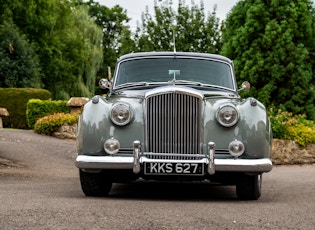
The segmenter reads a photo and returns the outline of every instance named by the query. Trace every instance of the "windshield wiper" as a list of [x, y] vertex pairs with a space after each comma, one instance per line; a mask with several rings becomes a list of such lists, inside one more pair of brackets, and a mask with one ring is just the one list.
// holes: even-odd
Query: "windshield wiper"
[[227, 88], [222, 86], [216, 85], [206, 84], [199, 82], [192, 81], [186, 80], [172, 80], [168, 82], [173, 84], [177, 85], [175, 84], [189, 85], [198, 86], [208, 88], [212, 88], [226, 91], [230, 91], [234, 92], [234, 90], [232, 89]]
[[125, 89], [127, 88], [131, 88], [147, 86], [162, 85], [169, 84], [165, 82], [129, 82], [127, 83], [126, 83], [119, 85], [114, 88], [114, 91], [119, 90]]
[[168, 83], [175, 84], [191, 85], [203, 86], [205, 84], [203, 84], [199, 82], [192, 81], [186, 80], [171, 80], [169, 81], [168, 82]]
[[147, 82], [130, 82], [122, 84], [121, 84], [115, 87], [115, 90], [127, 88], [131, 87], [135, 87], [144, 86], [148, 84]]

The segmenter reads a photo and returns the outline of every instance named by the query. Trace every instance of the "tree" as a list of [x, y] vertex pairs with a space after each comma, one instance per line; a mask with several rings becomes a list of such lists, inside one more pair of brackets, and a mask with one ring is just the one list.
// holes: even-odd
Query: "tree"
[[12, 87], [16, 88], [29, 87], [38, 88], [41, 86], [40, 73], [40, 67], [38, 57], [34, 51], [33, 47], [29, 44], [25, 37], [26, 36], [21, 35], [18, 29], [11, 21], [4, 21], [2, 25], [0, 25], [0, 80], [0, 87]]
[[95, 23], [89, 15], [87, 8], [79, 5], [75, 5], [72, 1], [56, 0], [12, 0], [8, 1], [0, 0], [0, 10], [3, 14], [0, 17], [0, 24], [3, 24], [4, 19], [10, 19], [29, 43], [38, 57], [41, 67], [41, 81], [45, 89], [49, 89], [54, 99], [67, 99], [71, 96], [85, 96], [89, 97], [94, 94], [96, 73], [100, 66], [102, 61], [102, 30]]
[[312, 61], [313, 57], [310, 51], [314, 49], [314, 28], [313, 24], [314, 17], [313, 13], [312, 2], [308, 0], [295, 0], [297, 1], [283, 0], [266, 1], [262, 0], [245, 0], [237, 3], [227, 17], [222, 35], [223, 39], [223, 43], [222, 54], [227, 56], [233, 59], [239, 84], [246, 79], [252, 83], [252, 89], [250, 95], [257, 98], [269, 107], [274, 106], [290, 111], [296, 114], [305, 113], [310, 118], [315, 120], [315, 107], [314, 103], [315, 95], [314, 87], [312, 77]]
[[95, 82], [96, 74], [102, 62], [102, 49], [101, 45], [102, 37], [102, 30], [95, 24], [93, 19], [89, 16], [87, 8], [83, 6], [77, 6], [72, 8], [60, 6], [57, 12], [60, 18], [55, 25], [55, 29], [49, 33], [50, 39], [47, 45], [48, 50], [45, 61], [47, 66], [47, 74], [52, 73], [54, 77], [45, 79], [47, 87], [57, 99], [67, 99], [72, 96], [83, 96], [90, 97], [94, 94], [95, 88]]
[[191, 7], [185, 5], [185, 0], [179, 0], [177, 12], [173, 10], [172, 1], [164, 0], [159, 3], [155, 1], [154, 14], [154, 19], [149, 13], [147, 8], [145, 13], [142, 14], [142, 24], [137, 26], [135, 37], [136, 47], [137, 51], [173, 51], [173, 39], [175, 36], [176, 46], [176, 50], [181, 51], [217, 53], [219, 52], [221, 45], [221, 37], [219, 29], [219, 20], [216, 16], [216, 8], [214, 8], [213, 12], [207, 16], [205, 15], [203, 1], [200, 2], [200, 6], [196, 5], [192, 0]]
[[101, 75], [102, 77], [107, 70], [108, 65], [113, 68], [115, 66], [117, 58], [122, 55], [133, 51], [134, 49], [133, 41], [131, 38], [131, 33], [128, 26], [126, 25], [130, 20], [127, 16], [127, 11], [117, 5], [111, 8], [101, 5], [93, 0], [89, 0], [89, 1], [85, 3], [89, 6], [89, 13], [99, 27], [102, 28], [103, 34], [102, 47], [103, 45], [103, 55], [104, 57], [102, 67], [103, 67]]

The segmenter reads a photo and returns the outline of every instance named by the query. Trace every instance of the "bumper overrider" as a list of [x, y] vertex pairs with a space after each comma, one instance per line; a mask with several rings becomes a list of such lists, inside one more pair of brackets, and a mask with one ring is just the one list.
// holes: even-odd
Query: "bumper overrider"
[[[271, 171], [272, 167], [272, 163], [269, 158], [253, 159], [241, 159], [237, 158], [231, 159], [215, 159], [215, 142], [208, 142], [208, 149], [207, 154], [203, 155], [190, 154], [183, 154], [183, 156], [187, 157], [191, 156], [196, 157], [201, 157], [197, 160], [183, 160], [161, 159], [150, 159], [147, 155], [160, 155], [156, 153], [149, 153], [141, 152], [141, 146], [140, 141], [133, 141], [133, 156], [118, 156], [114, 155], [104, 156], [98, 156], [78, 155], [76, 159], [75, 165], [80, 169], [133, 169], [133, 172], [136, 174], [140, 173], [144, 163], [180, 163], [184, 164], [188, 163], [197, 164], [202, 164], [206, 165], [206, 171], [209, 175], [213, 175], [216, 171], [235, 172], [262, 173]], [[178, 156], [181, 154], [174, 154], [174, 156]], [[172, 156], [172, 154], [168, 154], [168, 156]]]

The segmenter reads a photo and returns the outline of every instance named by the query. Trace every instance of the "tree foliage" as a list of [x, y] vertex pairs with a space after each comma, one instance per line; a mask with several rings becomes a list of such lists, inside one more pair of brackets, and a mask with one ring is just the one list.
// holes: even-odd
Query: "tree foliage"
[[0, 38], [1, 36], [0, 45], [0, 87], [23, 88], [31, 87], [36, 88], [41, 88], [40, 71], [40, 67], [38, 57], [35, 52], [33, 48], [26, 39], [19, 31], [17, 27], [10, 21], [4, 21], [2, 25], [0, 25]]
[[[0, 17], [0, 24], [4, 24], [4, 20], [11, 20], [15, 26], [19, 29], [21, 36], [25, 38], [34, 49], [38, 58], [41, 69], [41, 81], [44, 88], [49, 90], [55, 99], [67, 99], [71, 96], [85, 96], [89, 97], [94, 94], [95, 84], [95, 74], [101, 64], [102, 58], [102, 49], [101, 45], [102, 37], [102, 30], [97, 26], [89, 15], [87, 8], [79, 5], [75, 5], [72, 1], [60, 0], [26, 0], [22, 1], [16, 0], [0, 0], [0, 10], [3, 14]], [[1, 36], [0, 41], [4, 40]]]
[[295, 0], [297, 1], [283, 0], [266, 1], [260, 0], [244, 0], [238, 2], [233, 8], [226, 20], [225, 27], [222, 34], [223, 40], [223, 45], [222, 54], [227, 56], [234, 60], [237, 78], [241, 81], [247, 80], [251, 82], [252, 86], [251, 95], [256, 97], [266, 105], [278, 107], [296, 114], [305, 113], [310, 118], [315, 119], [315, 109], [314, 102], [315, 96], [313, 73], [312, 69], [314, 56], [312, 52], [314, 45], [314, 28], [313, 23], [314, 17], [313, 13], [312, 2], [308, 0]]
[[102, 62], [102, 46], [101, 48], [102, 33], [101, 29], [96, 26], [94, 22], [90, 17], [86, 8], [78, 5], [76, 8], [71, 9], [67, 7], [63, 8], [59, 8], [63, 20], [58, 20], [55, 25], [56, 27], [50, 34], [50, 38], [45, 55], [46, 55], [45, 64], [48, 67], [46, 75], [48, 76], [53, 74], [52, 78], [49, 77], [45, 79], [47, 86], [56, 98], [61, 99], [67, 99], [72, 96], [83, 96], [90, 97], [94, 94], [96, 73]]
[[127, 24], [130, 20], [127, 16], [127, 11], [121, 7], [117, 5], [111, 8], [101, 5], [93, 0], [88, 0], [85, 4], [89, 6], [89, 13], [99, 27], [102, 28], [103, 34], [103, 38], [102, 43], [104, 60], [102, 65], [103, 69], [100, 75], [103, 76], [106, 71], [108, 66], [113, 67], [115, 66], [117, 58], [122, 55], [134, 51], [134, 43], [131, 37], [131, 32]]
[[190, 7], [186, 5], [184, 0], [179, 0], [177, 11], [174, 11], [172, 5], [172, 1], [165, 0], [157, 2], [155, 0], [154, 13], [154, 17], [149, 14], [148, 8], [146, 8], [146, 12], [142, 14], [142, 24], [137, 26], [135, 37], [136, 47], [136, 51], [168, 51], [173, 50], [173, 39], [175, 36], [176, 46], [177, 51], [218, 53], [221, 46], [219, 27], [219, 20], [216, 16], [216, 8], [206, 16], [203, 1], [198, 5], [192, 2]]

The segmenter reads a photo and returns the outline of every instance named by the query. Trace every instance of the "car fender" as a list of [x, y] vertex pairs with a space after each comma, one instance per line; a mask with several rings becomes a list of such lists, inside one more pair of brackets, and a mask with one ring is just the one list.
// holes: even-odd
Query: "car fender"
[[126, 149], [132, 149], [132, 142], [135, 140], [144, 140], [144, 129], [143, 106], [143, 99], [128, 98], [124, 98], [123, 101], [130, 104], [132, 108], [133, 117], [131, 122], [124, 126], [117, 126], [111, 122], [110, 117], [111, 109], [113, 105], [121, 100], [121, 98], [114, 98], [109, 101], [105, 98], [100, 96], [98, 103], [93, 103], [92, 100], [85, 105], [79, 120], [77, 140], [78, 144], [78, 154], [97, 155], [104, 155], [105, 153], [103, 147], [104, 143], [107, 139], [114, 138], [120, 142], [120, 147]]
[[[245, 146], [245, 155], [249, 158], [260, 158], [269, 157], [271, 148], [272, 134], [269, 119], [267, 115], [266, 110], [262, 103], [252, 98], [250, 98], [243, 100], [232, 100], [226, 99], [216, 100], [212, 99], [205, 102], [204, 121], [204, 127], [203, 134], [204, 138], [203, 143], [206, 145], [209, 141], [216, 142], [216, 149], [228, 149], [228, 143], [236, 139], [243, 142]], [[227, 103], [233, 103], [239, 112], [239, 120], [237, 124], [231, 127], [224, 127], [217, 122], [216, 115], [217, 111], [221, 105]]]

